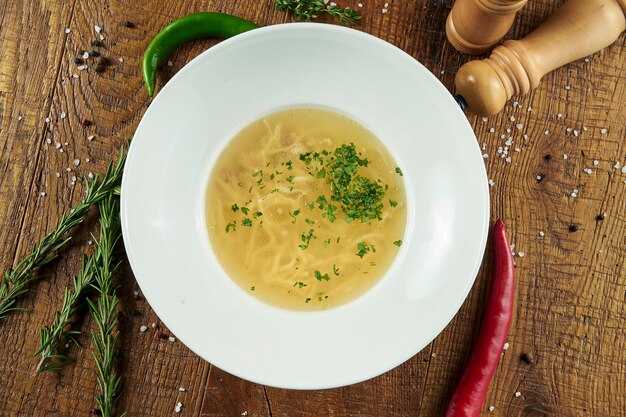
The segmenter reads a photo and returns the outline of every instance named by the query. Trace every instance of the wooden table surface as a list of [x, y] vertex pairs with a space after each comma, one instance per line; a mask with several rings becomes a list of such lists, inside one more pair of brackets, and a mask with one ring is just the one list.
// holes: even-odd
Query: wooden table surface
[[[624, 34], [608, 49], [549, 74], [532, 94], [512, 100], [500, 115], [488, 119], [467, 115], [487, 156], [485, 162], [490, 180], [492, 218], [505, 218], [516, 255], [517, 302], [507, 350], [503, 355], [485, 403], [484, 416], [626, 416], [626, 175], [615, 163], [626, 164], [626, 38]], [[140, 70], [142, 54], [152, 36], [172, 20], [194, 11], [223, 11], [267, 25], [291, 21], [291, 16], [274, 11], [272, 0], [35, 0], [0, 1], [0, 267], [5, 270], [21, 259], [44, 234], [54, 228], [63, 212], [82, 200], [84, 174], [101, 173], [135, 129], [149, 103]], [[158, 339], [153, 329], [141, 334], [138, 327], [160, 322], [144, 298], [133, 299], [137, 284], [126, 266], [119, 292], [128, 322], [123, 328], [120, 368], [125, 382], [119, 406], [129, 417], [173, 415], [176, 402], [182, 402], [181, 416], [360, 416], [383, 417], [441, 416], [475, 338], [486, 297], [491, 258], [488, 253], [474, 287], [457, 316], [428, 347], [399, 367], [369, 381], [341, 389], [307, 392], [287, 391], [246, 382], [217, 369], [195, 355], [181, 343]], [[0, 326], [0, 416], [89, 416], [93, 412], [96, 383], [88, 331], [94, 323], [87, 317], [81, 323], [83, 348], [68, 350], [77, 362], [58, 373], [34, 374], [38, 329], [51, 321], [60, 304], [63, 290], [79, 268], [81, 253], [89, 251], [90, 234], [95, 230], [95, 215], [77, 231], [75, 243], [18, 304], [29, 311], [12, 313]], [[445, 40], [444, 25], [452, 0], [390, 0], [383, 14], [384, 1], [362, 0], [364, 20], [357, 28], [391, 42], [418, 59], [452, 91], [455, 71], [470, 58], [456, 52]], [[544, 20], [563, 1], [533, 0], [519, 15], [509, 36], [522, 37]], [[97, 37], [93, 26], [102, 26], [105, 38], [102, 52], [111, 62], [104, 72], [95, 72], [92, 58], [86, 71], [78, 71], [73, 59]], [[161, 84], [216, 40], [202, 40], [184, 46], [171, 55], [172, 67], [164, 66], [159, 78]], [[496, 150], [506, 142], [501, 135], [514, 137], [509, 163]], [[531, 353], [538, 359], [534, 366], [520, 360], [521, 353]], [[126, 20], [134, 22], [134, 29], [121, 25]], [[80, 126], [84, 119], [94, 122], [90, 127]], [[328, 78], [337, 76], [330, 65]], [[129, 316], [134, 307], [142, 315]], [[357, 6], [352, 0], [339, 4]]]

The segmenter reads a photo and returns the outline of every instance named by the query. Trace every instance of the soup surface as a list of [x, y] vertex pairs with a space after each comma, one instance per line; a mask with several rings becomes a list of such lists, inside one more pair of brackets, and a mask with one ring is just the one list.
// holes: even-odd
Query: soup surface
[[344, 304], [369, 290], [387, 271], [401, 246], [406, 225], [407, 211], [402, 172], [384, 146], [372, 133], [355, 121], [341, 114], [317, 108], [293, 108], [268, 115], [246, 127], [232, 139], [217, 160], [207, 187], [206, 200], [206, 220], [210, 240], [217, 258], [228, 275], [244, 290], [263, 301], [279, 307], [298, 310], [320, 310]]

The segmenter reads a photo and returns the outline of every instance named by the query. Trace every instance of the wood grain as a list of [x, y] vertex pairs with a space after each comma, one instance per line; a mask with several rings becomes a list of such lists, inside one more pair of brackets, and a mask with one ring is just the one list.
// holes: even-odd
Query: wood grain
[[[626, 206], [626, 175], [613, 165], [626, 162], [626, 38], [623, 34], [610, 48], [548, 74], [537, 89], [522, 98], [514, 98], [499, 115], [487, 119], [467, 115], [483, 150], [491, 187], [492, 216], [505, 219], [516, 252], [517, 306], [509, 340], [485, 404], [484, 416], [626, 416]], [[211, 10], [236, 14], [266, 25], [292, 21], [291, 16], [276, 12], [270, 0], [163, 1], [18, 0], [0, 3], [0, 205], [0, 269], [9, 268], [27, 252], [37, 240], [54, 227], [61, 213], [79, 201], [83, 192], [82, 175], [102, 172], [133, 132], [149, 103], [139, 70], [142, 54], [152, 36], [172, 20], [190, 12]], [[144, 298], [132, 296], [138, 289], [130, 270], [121, 271], [122, 310], [129, 320], [123, 327], [121, 370], [124, 376], [124, 392], [119, 405], [130, 416], [172, 416], [177, 402], [184, 404], [180, 415], [221, 417], [242, 415], [267, 417], [342, 416], [394, 417], [441, 416], [477, 333], [488, 283], [490, 257], [488, 253], [473, 289], [454, 321], [424, 350], [397, 368], [373, 380], [341, 389], [307, 392], [286, 391], [245, 382], [204, 362], [180, 343], [158, 338], [157, 332], [167, 333], [150, 307]], [[83, 349], [68, 349], [77, 362], [58, 374], [34, 375], [39, 326], [49, 323], [59, 306], [63, 289], [78, 270], [80, 254], [87, 251], [96, 220], [94, 215], [77, 231], [74, 243], [19, 303], [30, 311], [14, 313], [0, 325], [0, 414], [4, 416], [92, 416], [96, 386], [90, 339], [82, 335]], [[452, 91], [454, 74], [469, 57], [456, 52], [445, 40], [445, 22], [452, 0], [389, 0], [388, 13], [382, 13], [384, 2], [363, 1], [363, 21], [358, 28], [396, 44], [419, 60]], [[514, 39], [528, 34], [563, 1], [534, 0], [520, 11], [510, 33]], [[170, 57], [173, 67], [164, 66], [158, 81], [162, 85], [193, 57], [218, 41], [205, 39], [183, 46]], [[87, 70], [78, 71], [73, 61], [79, 50], [98, 49], [111, 63], [102, 74], [94, 71], [92, 57]], [[95, 25], [103, 27], [104, 47], [95, 49], [89, 44], [96, 38]], [[518, 357], [526, 351], [538, 358], [535, 365], [524, 364]], [[510, 162], [498, 152], [511, 135]], [[87, 318], [80, 324], [86, 336], [93, 323]], [[132, 29], [120, 25], [126, 19], [136, 24]], [[150, 327], [146, 334], [137, 331], [142, 324]], [[85, 118], [94, 123], [89, 127], [80, 126]], [[142, 315], [130, 316], [133, 308]]]

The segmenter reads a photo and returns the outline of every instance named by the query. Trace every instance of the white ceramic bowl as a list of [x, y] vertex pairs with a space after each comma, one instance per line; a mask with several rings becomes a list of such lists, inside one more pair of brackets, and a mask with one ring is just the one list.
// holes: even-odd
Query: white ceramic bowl
[[[453, 317], [469, 292], [481, 263], [488, 233], [489, 199], [484, 163], [472, 129], [450, 94], [436, 78], [409, 55], [376, 37], [343, 27], [308, 23], [269, 26], [228, 39], [195, 58], [166, 85], [150, 106], [138, 128], [130, 148], [122, 186], [123, 239], [134, 274], [150, 305], [176, 337], [204, 359], [235, 375], [270, 386], [300, 389], [319, 389], [346, 385], [372, 378], [406, 361], [433, 340]], [[204, 224], [205, 187], [214, 161], [226, 142], [244, 126], [275, 109], [309, 104], [336, 109], [365, 124], [385, 143], [403, 170], [408, 197], [409, 219], [403, 245], [391, 269], [373, 289], [351, 303], [327, 311], [307, 313], [282, 310], [261, 302], [244, 292], [227, 277], [212, 252]]]

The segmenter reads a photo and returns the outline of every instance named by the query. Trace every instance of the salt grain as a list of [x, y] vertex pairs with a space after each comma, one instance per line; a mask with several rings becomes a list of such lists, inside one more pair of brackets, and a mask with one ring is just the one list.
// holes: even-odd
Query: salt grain
[[45, 123], [50, 123], [50, 120], [47, 116], [45, 119]]
[[585, 58], [584, 61], [585, 63], [589, 63], [590, 61], [590, 59], [589, 58]]
[[512, 138], [509, 138], [505, 143], [505, 145], [510, 146], [512, 145]]
[[514, 116], [510, 116], [510, 120], [511, 122], [515, 122], [515, 117]]
[[600, 162], [598, 161], [600, 160], [594, 160], [593, 163], [594, 166], [598, 166]]
[[89, 52], [84, 52], [82, 56], [83, 59], [88, 59], [90, 55], [89, 56]]
[[181, 387], [178, 388], [178, 391], [181, 392], [186, 392], [186, 389], [185, 388], [181, 386]]
[[579, 131], [577, 130], [573, 130], [574, 136], [577, 137], [579, 136]]
[[72, 77], [75, 78], [79, 78], [79, 75], [77, 74], [73, 74]]
[[516, 125], [516, 126], [518, 130], [521, 130], [523, 128], [523, 124], [519, 123]]
[[245, 411], [241, 413], [241, 416], [246, 416], [249, 414], [247, 413], [249, 412]]
[[383, 7], [382, 12], [384, 14], [388, 12], [388, 9], [384, 8]]
[[142, 333], [146, 332], [148, 328], [146, 327], [148, 326], [142, 325], [139, 330]]
[[546, 135], [546, 136], [550, 134], [550, 132], [551, 131], [548, 130], [544, 131], [544, 135]]
[[608, 131], [608, 129], [604, 128], [603, 127], [600, 131], [601, 134], [606, 134]]
[[94, 135], [91, 135], [87, 137], [88, 142], [89, 141], [92, 141], [95, 137]]
[[521, 392], [517, 391], [519, 392], [515, 392], [515, 397], [520, 397], [522, 395]]
[[504, 160], [508, 163], [510, 163], [512, 161], [511, 157], [508, 157]]
[[167, 62], [167, 66], [171, 67], [173, 66], [173, 62], [169, 60]]
[[69, 34], [71, 32], [70, 28], [66, 28], [65, 31], [66, 34]]
[[96, 25], [95, 27], [94, 25], [95, 32], [97, 33], [101, 33], [102, 29], [102, 27]]
[[65, 119], [66, 118], [66, 114], [65, 112], [61, 112], [60, 117], [61, 119]]
[[59, 148], [59, 152], [62, 153], [65, 151], [61, 148], [60, 150]]
[[495, 185], [495, 181], [493, 179], [489, 179], [488, 182], [489, 186], [493, 187]]
[[77, 177], [73, 175], [71, 178], [72, 183], [73, 182], [76, 182], [77, 181]]
[[125, 60], [121, 57], [117, 59], [119, 60], [118, 61], [121, 63], [125, 62], [123, 61]]
[[559, 119], [563, 117], [562, 113], [558, 113], [557, 115], [557, 119], [558, 117]]
[[57, 178], [60, 178], [61, 174], [59, 172], [55, 172], [57, 173], [55, 174]]
[[489, 129], [490, 134], [491, 133], [494, 133], [495, 131], [495, 127], [494, 129], [493, 127]]
[[62, 143], [57, 143], [59, 142], [55, 143], [55, 147], [56, 149], [60, 149], [62, 145], [60, 144]]
[[106, 38], [102, 35], [99, 36], [99, 37], [101, 41], [105, 39]]
[[71, 172], [71, 168], [67, 167], [69, 168], [66, 168], [67, 173], [68, 172]]
[[622, 174], [623, 173], [626, 173], [626, 166], [623, 166], [621, 169]]
[[20, 121], [24, 118], [23, 117], [22, 115], [18, 115], [18, 116], [17, 120]]
[[88, 240], [88, 245], [93, 245], [93, 241], [92, 240]]
[[509, 128], [507, 128], [506, 131], [507, 133], [511, 133], [511, 129]]
[[518, 256], [520, 257], [524, 257], [525, 256], [525, 252], [521, 251], [523, 252], [518, 252]]
[[621, 168], [621, 164], [620, 161], [616, 161], [616, 162], [613, 167], [616, 169], [620, 169]]
[[563, 154], [563, 159], [566, 160], [568, 159], [568, 155], [567, 154]]
[[363, 5], [362, 3], [358, 3], [357, 5], [360, 9], [361, 7], [362, 9]]
[[183, 405], [182, 404], [181, 402], [178, 402], [175, 407], [174, 411], [177, 413], [180, 413]]
[[593, 172], [592, 169], [588, 168], [586, 168], [582, 170], [584, 171], [584, 172], [590, 175]]
[[527, 110], [529, 112], [533, 111], [532, 110], [532, 107], [528, 107]]
[[176, 340], [176, 338], [171, 336], [167, 339], [171, 342], [175, 342]]
[[488, 159], [489, 155], [487, 153], [483, 153], [485, 154], [482, 154], [483, 159]]
[[52, 142], [53, 141], [49, 138], [47, 138], [46, 141], [47, 144], [51, 144]]
[[570, 85], [566, 85], [565, 87], [566, 88], [564, 89], [569, 91], [571, 88], [571, 86]]
[[545, 232], [541, 231], [539, 231], [539, 236], [544, 237], [545, 236]]
[[77, 66], [77, 70], [82, 71], [88, 68], [88, 66], [86, 65], [79, 65], [81, 66]]
[[45, 197], [46, 196], [46, 192], [41, 192], [40, 195], [41, 197]]
[[507, 350], [510, 346], [511, 345], [507, 342], [506, 342], [503, 347], [503, 350]]
[[493, 412], [495, 409], [495, 408], [493, 405], [489, 407], [489, 412]]
[[88, 178], [91, 179], [95, 178], [94, 177], [94, 174], [91, 172], [88, 173]]
[[486, 117], [482, 117], [482, 121], [486, 123], [488, 120], [488, 118]]
[[517, 147], [515, 148], [515, 152], [519, 152], [517, 153], [521, 152], [521, 149]]
[[74, 161], [74, 165], [76, 166], [80, 165], [80, 159], [75, 159]]

